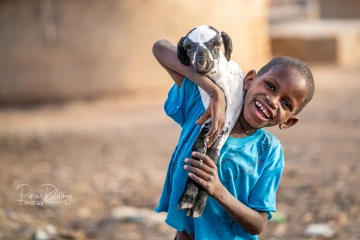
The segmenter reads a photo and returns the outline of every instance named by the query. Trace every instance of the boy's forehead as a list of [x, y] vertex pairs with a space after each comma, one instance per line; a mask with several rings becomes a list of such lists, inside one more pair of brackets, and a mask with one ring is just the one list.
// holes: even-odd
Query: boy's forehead
[[306, 80], [302, 77], [300, 73], [294, 69], [289, 68], [273, 67], [273, 68], [268, 71], [268, 72], [263, 75], [265, 75], [270, 78], [274, 78], [279, 81], [284, 83], [295, 84], [299, 85], [297, 84], [303, 85], [304, 88], [306, 88]]
[[301, 75], [299, 72], [294, 69], [289, 68], [277, 67], [275, 66], [266, 73], [264, 75], [265, 78], [271, 78], [275, 80], [278, 84], [280, 84], [288, 89], [289, 93], [294, 93], [292, 94], [298, 95], [305, 96], [307, 92], [307, 88], [306, 81]]

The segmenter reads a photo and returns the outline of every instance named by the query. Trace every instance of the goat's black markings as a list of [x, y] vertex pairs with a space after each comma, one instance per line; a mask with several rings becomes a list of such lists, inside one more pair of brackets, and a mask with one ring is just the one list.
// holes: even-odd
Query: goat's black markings
[[210, 29], [217, 33], [218, 34], [220, 34], [220, 32], [213, 27], [211, 26], [209, 26], [209, 30]]

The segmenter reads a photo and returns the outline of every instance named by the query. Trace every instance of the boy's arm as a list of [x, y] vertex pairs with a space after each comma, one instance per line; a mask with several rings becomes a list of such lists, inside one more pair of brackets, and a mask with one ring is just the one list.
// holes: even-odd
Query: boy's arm
[[159, 63], [169, 74], [177, 85], [179, 87], [181, 87], [182, 83], [183, 79], [184, 81], [184, 76], [177, 72], [176, 72], [165, 65], [156, 57], [157, 52], [156, 54], [156, 52], [157, 50], [153, 48], [153, 51], [154, 55]]
[[197, 120], [196, 124], [203, 124], [208, 118], [212, 117], [212, 125], [210, 130], [207, 135], [209, 138], [208, 146], [209, 148], [216, 139], [224, 125], [225, 121], [225, 112], [226, 106], [224, 93], [222, 91], [218, 86], [207, 77], [196, 73], [194, 69], [190, 66], [186, 66], [181, 63], [177, 57], [177, 50], [175, 45], [166, 40], [159, 40], [154, 44], [153, 49], [153, 53], [155, 57], [158, 61], [165, 69], [173, 79], [178, 86], [180, 87], [183, 80], [185, 76], [199, 86], [210, 95], [210, 103], [207, 109], [203, 115]]
[[233, 196], [223, 185], [219, 179], [218, 173], [216, 165], [207, 155], [196, 152], [192, 156], [204, 161], [203, 162], [191, 159], [185, 159], [185, 163], [190, 164], [192, 166], [187, 165], [183, 166], [185, 170], [189, 171], [189, 177], [199, 184], [206, 190], [208, 194], [221, 204], [221, 205], [235, 221], [251, 234], [258, 235], [266, 228], [268, 217], [268, 213], [255, 210], [245, 205]]

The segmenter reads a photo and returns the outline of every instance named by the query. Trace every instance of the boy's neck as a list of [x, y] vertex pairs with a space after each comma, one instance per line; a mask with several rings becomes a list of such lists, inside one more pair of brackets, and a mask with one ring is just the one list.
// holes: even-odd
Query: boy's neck
[[238, 119], [231, 132], [230, 131], [230, 136], [236, 138], [243, 138], [252, 135], [257, 129], [252, 127], [245, 119], [242, 111]]

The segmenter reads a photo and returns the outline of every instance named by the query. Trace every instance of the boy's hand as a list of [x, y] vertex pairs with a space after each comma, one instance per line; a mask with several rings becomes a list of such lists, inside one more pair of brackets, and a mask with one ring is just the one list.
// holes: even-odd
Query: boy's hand
[[189, 171], [189, 177], [205, 189], [208, 194], [216, 199], [221, 195], [224, 188], [222, 184], [219, 179], [217, 167], [215, 163], [207, 155], [197, 152], [192, 152], [192, 156], [197, 158], [201, 160], [201, 161], [193, 159], [186, 158], [184, 162], [191, 165], [185, 165], [184, 168], [185, 170]]
[[212, 121], [211, 127], [209, 131], [206, 136], [209, 140], [207, 144], [208, 149], [213, 143], [214, 143], [220, 133], [220, 132], [224, 126], [225, 122], [225, 117], [226, 103], [224, 94], [222, 90], [219, 90], [216, 94], [212, 95], [210, 95], [210, 102], [208, 107], [204, 113], [195, 123], [200, 125], [202, 124], [211, 117], [211, 123]]

